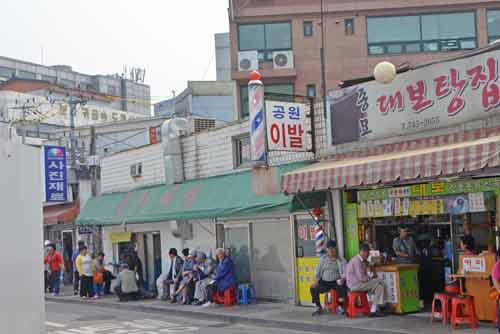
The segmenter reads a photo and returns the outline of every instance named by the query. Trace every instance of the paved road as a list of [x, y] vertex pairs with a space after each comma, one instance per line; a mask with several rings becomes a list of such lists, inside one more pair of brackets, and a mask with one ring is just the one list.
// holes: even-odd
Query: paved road
[[173, 317], [156, 313], [148, 313], [114, 309], [106, 307], [100, 307], [93, 305], [46, 302], [46, 326], [49, 334], [149, 334], [172, 333], [231, 334], [283, 334], [287, 333], [294, 334], [309, 334], [314, 332], [294, 331], [283, 329], [264, 327], [242, 324], [234, 324], [217, 321]]

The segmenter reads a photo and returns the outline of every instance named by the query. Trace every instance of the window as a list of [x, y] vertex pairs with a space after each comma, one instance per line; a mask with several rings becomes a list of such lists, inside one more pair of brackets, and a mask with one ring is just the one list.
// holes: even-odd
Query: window
[[254, 24], [243, 24], [238, 26], [238, 35], [239, 51], [258, 50], [259, 52], [259, 60], [263, 60], [268, 61], [272, 60], [272, 52], [278, 50], [287, 50], [291, 49], [291, 26], [290, 22], [282, 22], [278, 23]]
[[307, 92], [307, 96], [312, 97], [316, 97], [316, 85], [314, 84], [308, 84], [306, 88]]
[[18, 78], [27, 79], [36, 79], [36, 74], [32, 72], [24, 71], [19, 70], [17, 76]]
[[477, 47], [476, 36], [475, 12], [463, 12], [456, 13], [421, 15], [386, 17], [367, 17], [368, 54], [372, 55], [383, 54], [394, 54], [428, 52], [439, 52], [472, 49]]
[[[294, 84], [270, 84], [264, 86], [265, 94], [274, 94], [293, 95], [294, 93]], [[246, 85], [240, 85], [240, 112], [241, 118], [249, 117], [249, 109], [248, 88]], [[285, 100], [287, 100], [286, 96], [282, 96], [280, 95], [279, 98]], [[289, 100], [292, 100], [291, 96]]]
[[239, 137], [234, 138], [234, 143], [235, 163], [235, 168], [239, 168], [247, 166], [250, 162], [250, 137], [247, 133], [246, 135]]
[[500, 10], [488, 10], [487, 15], [487, 29], [489, 41], [490, 43], [500, 39]]
[[350, 18], [349, 19], [345, 19], [344, 22], [345, 31], [345, 35], [354, 35], [354, 19]]
[[15, 75], [15, 71], [14, 69], [0, 66], [0, 77], [9, 78], [13, 77]]
[[305, 37], [308, 37], [313, 36], [313, 23], [310, 21], [304, 21], [303, 26], [303, 33]]

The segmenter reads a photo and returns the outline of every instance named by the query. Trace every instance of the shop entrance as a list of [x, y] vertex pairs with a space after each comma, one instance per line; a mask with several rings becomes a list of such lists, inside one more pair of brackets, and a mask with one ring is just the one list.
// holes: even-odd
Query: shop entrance
[[224, 225], [224, 248], [229, 251], [229, 254], [235, 265], [235, 273], [238, 284], [249, 282], [248, 283], [252, 282], [250, 265], [251, 261], [250, 256], [250, 231], [249, 224], [245, 224], [241, 225]]

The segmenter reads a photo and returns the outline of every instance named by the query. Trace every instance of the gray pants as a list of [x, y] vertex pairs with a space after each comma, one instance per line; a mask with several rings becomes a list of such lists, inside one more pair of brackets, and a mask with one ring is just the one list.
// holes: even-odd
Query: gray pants
[[195, 286], [194, 299], [195, 299], [199, 301], [207, 301], [208, 297], [207, 292], [207, 285], [208, 287], [210, 280], [211, 282], [211, 278], [206, 278], [204, 279], [196, 282]]
[[384, 300], [385, 288], [382, 279], [378, 278], [374, 278], [366, 282], [361, 282], [351, 287], [350, 290], [356, 292], [366, 292], [373, 295], [373, 303], [377, 305], [384, 305]]

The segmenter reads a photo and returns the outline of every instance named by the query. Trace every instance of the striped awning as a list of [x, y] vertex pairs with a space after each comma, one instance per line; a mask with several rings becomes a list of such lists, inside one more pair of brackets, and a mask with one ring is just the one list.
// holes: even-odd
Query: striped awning
[[281, 180], [282, 191], [291, 194], [295, 193], [369, 185], [380, 183], [409, 180], [475, 171], [487, 167], [495, 167], [500, 166], [500, 135], [466, 142], [394, 153], [369, 156], [322, 162], [284, 174]]

